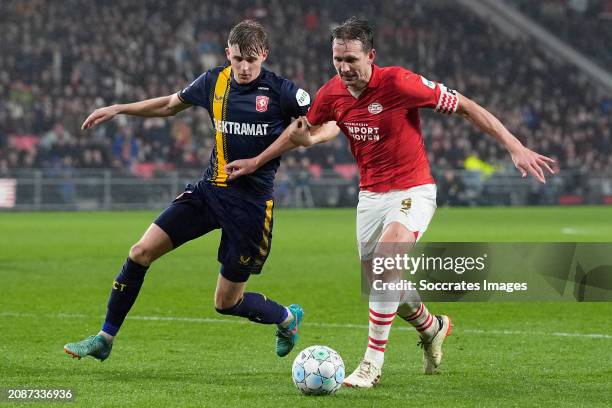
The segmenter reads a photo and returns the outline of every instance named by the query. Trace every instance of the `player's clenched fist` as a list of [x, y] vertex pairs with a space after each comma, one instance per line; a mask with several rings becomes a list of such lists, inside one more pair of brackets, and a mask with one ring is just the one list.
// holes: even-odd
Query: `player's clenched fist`
[[305, 117], [301, 116], [292, 123], [289, 128], [290, 133], [289, 137], [293, 143], [299, 146], [309, 146], [313, 144], [307, 121]]
[[89, 115], [82, 125], [82, 129], [89, 129], [99, 124], [107, 121], [111, 119], [118, 113], [116, 107], [114, 106], [110, 106], [97, 109]]

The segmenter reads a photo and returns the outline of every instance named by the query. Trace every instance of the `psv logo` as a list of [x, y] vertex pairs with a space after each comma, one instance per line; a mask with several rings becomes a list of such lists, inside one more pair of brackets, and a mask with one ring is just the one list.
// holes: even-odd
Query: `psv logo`
[[368, 107], [368, 111], [373, 115], [379, 114], [383, 110], [383, 106], [380, 103], [376, 102], [372, 102]]
[[269, 97], [260, 95], [256, 97], [256, 110], [259, 112], [266, 112], [268, 108]]

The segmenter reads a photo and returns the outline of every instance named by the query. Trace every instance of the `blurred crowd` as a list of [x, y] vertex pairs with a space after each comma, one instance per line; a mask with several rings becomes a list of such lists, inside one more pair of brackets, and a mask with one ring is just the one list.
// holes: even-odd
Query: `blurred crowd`
[[505, 0], [542, 25], [563, 40], [567, 42], [581, 52], [592, 58], [607, 70], [612, 70], [612, 48], [609, 43], [612, 38], [612, 0]]
[[[224, 47], [230, 27], [243, 18], [259, 19], [269, 30], [272, 50], [266, 67], [290, 79], [313, 94], [334, 74], [329, 39], [330, 28], [351, 15], [368, 17], [376, 28], [375, 46], [379, 65], [401, 65], [469, 96], [496, 114], [518, 138], [535, 150], [558, 159], [562, 168], [593, 172], [612, 172], [611, 93], [606, 93], [571, 66], [541, 50], [532, 41], [509, 38], [452, 1], [439, 0], [387, 1], [311, 0], [290, 1], [228, 0], [224, 2], [177, 0], [171, 2], [164, 0], [1, 0], [0, 5], [0, 36], [3, 42], [0, 63], [0, 176], [20, 168], [111, 168], [128, 173], [145, 174], [170, 168], [204, 168], [214, 143], [209, 115], [202, 109], [190, 109], [171, 119], [120, 117], [89, 132], [79, 130], [83, 120], [97, 107], [171, 94], [183, 88], [206, 69], [225, 63]], [[468, 159], [494, 169], [513, 167], [504, 149], [463, 119], [425, 112], [423, 126], [432, 165], [439, 171], [465, 168]], [[328, 144], [289, 153], [283, 162], [283, 170], [307, 170], [313, 178], [322, 171], [332, 171], [345, 178], [355, 177], [354, 163], [343, 136]]]

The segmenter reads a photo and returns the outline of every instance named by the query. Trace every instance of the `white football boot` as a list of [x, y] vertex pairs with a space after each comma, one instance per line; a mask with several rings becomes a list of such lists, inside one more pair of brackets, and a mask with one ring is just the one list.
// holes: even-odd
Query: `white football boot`
[[350, 375], [343, 380], [343, 385], [348, 387], [363, 388], [371, 388], [379, 383], [381, 375], [381, 369], [376, 366], [371, 362], [366, 360], [362, 360], [356, 370]]
[[439, 317], [442, 323], [442, 326], [436, 334], [431, 340], [427, 341], [422, 338], [419, 344], [423, 350], [423, 370], [425, 374], [430, 375], [435, 373], [443, 358], [442, 345], [444, 341], [452, 332], [453, 326], [450, 318], [444, 315], [436, 316], [437, 319]]

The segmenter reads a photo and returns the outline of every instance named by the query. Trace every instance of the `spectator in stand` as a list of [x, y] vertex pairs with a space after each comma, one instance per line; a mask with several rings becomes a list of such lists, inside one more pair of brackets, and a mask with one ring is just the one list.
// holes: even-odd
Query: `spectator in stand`
[[[579, 71], [543, 51], [527, 39], [512, 39], [459, 5], [449, 9], [445, 0], [413, 0], [409, 8], [400, 0], [378, 2], [341, 0], [264, 1], [228, 0], [224, 5], [212, 1], [114, 0], [99, 2], [72, 0], [67, 4], [34, 0], [4, 0], [0, 2], [0, 37], [3, 41], [0, 75], [0, 142], [0, 158], [9, 172], [29, 166], [50, 168], [70, 155], [73, 167], [115, 168], [128, 171], [133, 163], [175, 163], [179, 167], [202, 167], [213, 145], [209, 117], [203, 111], [177, 123], [147, 119], [129, 119], [132, 134], [128, 146], [115, 140], [121, 130], [108, 125], [86, 136], [78, 129], [83, 119], [92, 109], [122, 101], [143, 99], [145, 95], [174, 93], [198, 73], [225, 60], [221, 45], [226, 37], [227, 22], [253, 17], [269, 27], [276, 53], [267, 61], [269, 68], [291, 79], [311, 94], [333, 74], [329, 61], [327, 28], [347, 18], [347, 13], [377, 17], [372, 21], [381, 37], [377, 42], [381, 65], [400, 64], [416, 72], [427, 72], [433, 80], [445, 79], [497, 114], [515, 135], [530, 135], [530, 147], [578, 171], [612, 173], [610, 154], [612, 119], [612, 96], [588, 81]], [[606, 20], [607, 0], [588, 1], [583, 9], [571, 1], [508, 0], [545, 23], [553, 32], [611, 67], [611, 20]], [[423, 126], [433, 168], [460, 169], [469, 152], [496, 166], [506, 158], [495, 144], [485, 141], [467, 125], [450, 117], [444, 124], [425, 114]], [[307, 158], [311, 168], [335, 169], [338, 164], [353, 163], [343, 137], [322, 149], [290, 152], [296, 164]], [[32, 154], [16, 148], [13, 141], [29, 135], [40, 139]], [[451, 27], [454, 35], [443, 35]]]
[[455, 171], [451, 170], [445, 170], [442, 177], [437, 180], [438, 191], [439, 191], [437, 198], [438, 206], [463, 206], [468, 205], [468, 202], [465, 190], [466, 190], [465, 185], [459, 176], [457, 176]]

